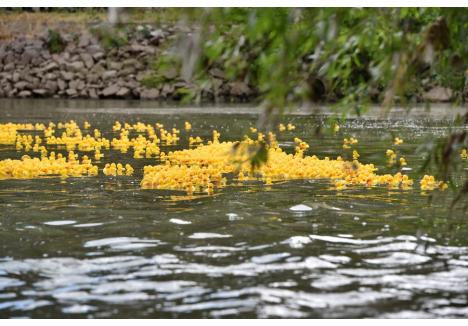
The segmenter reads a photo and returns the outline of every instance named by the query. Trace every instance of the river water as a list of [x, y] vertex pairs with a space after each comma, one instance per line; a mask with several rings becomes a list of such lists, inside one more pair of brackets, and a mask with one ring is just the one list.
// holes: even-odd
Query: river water
[[[130, 162], [135, 168], [134, 176], [124, 177], [54, 178], [27, 180], [0, 180], [0, 317], [52, 318], [57, 317], [143, 317], [147, 318], [200, 317], [220, 318], [245, 317], [339, 318], [346, 317], [404, 318], [409, 317], [468, 317], [468, 215], [459, 208], [449, 211], [448, 206], [455, 195], [450, 191], [422, 194], [416, 187], [411, 190], [390, 190], [384, 187], [348, 189], [337, 193], [327, 180], [307, 180], [283, 182], [268, 186], [255, 182], [226, 187], [214, 195], [185, 199], [181, 193], [158, 190], [141, 190], [142, 167], [156, 161], [144, 159], [139, 160], [111, 151], [104, 160]], [[208, 139], [212, 129], [221, 131], [221, 140], [240, 139], [258, 119], [258, 110], [246, 108], [216, 109], [154, 109], [123, 102], [100, 102], [20, 101], [0, 101], [0, 123], [9, 122], [89, 121], [102, 130], [110, 130], [114, 121], [162, 123], [167, 127], [182, 128], [185, 120], [191, 121], [194, 134]], [[382, 172], [396, 172], [385, 167], [385, 151], [392, 145], [392, 137], [397, 136], [405, 140], [401, 148], [411, 168], [408, 172], [413, 178], [423, 159], [419, 146], [449, 133], [449, 122], [444, 115], [435, 119], [397, 115], [398, 120], [380, 121], [370, 117], [347, 120], [342, 126], [338, 137], [330, 134], [315, 135], [316, 127], [324, 123], [324, 118], [300, 112], [282, 117], [281, 121], [294, 123], [296, 131], [277, 135], [281, 146], [293, 150], [293, 137], [299, 137], [310, 144], [309, 152], [322, 157], [340, 155], [343, 137], [356, 136], [362, 162], [375, 163]], [[0, 159], [22, 157], [10, 146], [0, 145]], [[165, 151], [187, 146], [182, 140], [179, 145], [161, 149]]]

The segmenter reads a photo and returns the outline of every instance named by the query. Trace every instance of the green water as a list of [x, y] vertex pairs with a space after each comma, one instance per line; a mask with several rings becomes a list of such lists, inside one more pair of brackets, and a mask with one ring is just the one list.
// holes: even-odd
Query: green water
[[[447, 208], [454, 195], [448, 191], [430, 196], [417, 190], [390, 190], [381, 186], [371, 189], [357, 188], [336, 192], [327, 180], [307, 180], [283, 182], [268, 187], [258, 182], [229, 186], [209, 197], [203, 196], [187, 201], [179, 197], [182, 193], [158, 190], [140, 190], [143, 165], [154, 164], [154, 160], [134, 160], [131, 155], [104, 151], [105, 161], [130, 162], [136, 171], [132, 177], [109, 177], [102, 175], [86, 178], [47, 178], [32, 180], [0, 180], [0, 317], [170, 317], [468, 317], [468, 215], [459, 208], [450, 212]], [[107, 103], [105, 109], [99, 109], [100, 102], [9, 101], [0, 103], [0, 122], [41, 122], [75, 120], [81, 124], [87, 120], [102, 131], [110, 130], [114, 121], [156, 123], [182, 128], [185, 120], [191, 121], [193, 134], [208, 138], [213, 128], [221, 131], [221, 140], [233, 140], [241, 138], [258, 119], [257, 111], [244, 108], [228, 110], [210, 108], [210, 114], [197, 110], [131, 108], [115, 108], [114, 103]], [[442, 119], [424, 120], [418, 118], [381, 121], [372, 118], [347, 120], [337, 137], [327, 133], [317, 138], [314, 131], [325, 120], [321, 117], [301, 114], [285, 116], [282, 121], [295, 123], [296, 131], [278, 134], [280, 145], [287, 150], [293, 150], [293, 137], [299, 137], [310, 144], [309, 154], [334, 157], [342, 153], [342, 139], [353, 135], [360, 140], [357, 146], [362, 162], [375, 163], [382, 173], [397, 171], [386, 168], [384, 152], [391, 146], [393, 135], [405, 139], [401, 148], [412, 170], [405, 171], [413, 177], [423, 158], [417, 149], [429, 139], [442, 137], [449, 132], [450, 122]], [[0, 159], [22, 157], [10, 146], [0, 145]], [[183, 139], [178, 146], [162, 147], [163, 152], [187, 146]], [[306, 205], [306, 209], [294, 209], [298, 205]]]

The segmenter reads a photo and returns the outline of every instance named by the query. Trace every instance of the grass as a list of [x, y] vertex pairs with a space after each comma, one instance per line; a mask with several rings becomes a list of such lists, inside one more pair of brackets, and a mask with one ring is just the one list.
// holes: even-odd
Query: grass
[[[107, 10], [104, 8], [88, 8], [74, 11], [63, 9], [57, 9], [47, 12], [27, 12], [19, 10], [8, 11], [0, 9], [0, 40], [7, 40], [21, 36], [32, 37], [42, 32], [46, 29], [57, 29], [65, 32], [69, 32], [87, 28], [91, 24], [102, 23], [107, 21]], [[132, 8], [125, 11], [123, 19], [125, 23], [134, 24], [172, 24], [184, 18], [190, 22], [197, 17], [202, 9], [164, 8]]]

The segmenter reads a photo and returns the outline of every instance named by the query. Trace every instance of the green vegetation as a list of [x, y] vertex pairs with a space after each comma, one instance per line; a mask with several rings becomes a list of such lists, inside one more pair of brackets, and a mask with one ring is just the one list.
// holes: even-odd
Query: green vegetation
[[[452, 88], [454, 100], [461, 102], [466, 94], [466, 60], [468, 52], [468, 9], [413, 8], [359, 9], [303, 9], [281, 8], [260, 9], [219, 8], [202, 11], [187, 10], [186, 15], [191, 23], [197, 15], [199, 26], [199, 35], [188, 43], [187, 51], [181, 51], [182, 75], [201, 84], [209, 79], [209, 70], [213, 68], [222, 69], [229, 80], [238, 80], [251, 84], [258, 89], [262, 99], [273, 107], [282, 108], [306, 101], [325, 101], [338, 103], [359, 113], [368, 102], [383, 102], [388, 106], [397, 101], [401, 103], [421, 101], [423, 92], [431, 86], [437, 85]], [[197, 60], [187, 60], [189, 55], [195, 56]]]
[[111, 28], [104, 26], [103, 27], [91, 28], [91, 32], [98, 38], [102, 46], [107, 50], [113, 49], [114, 48], [118, 48], [128, 44], [127, 34], [123, 28]]
[[49, 29], [48, 33], [47, 44], [47, 45], [49, 52], [53, 54], [62, 52], [65, 48], [66, 44], [64, 40], [62, 38], [59, 32]]

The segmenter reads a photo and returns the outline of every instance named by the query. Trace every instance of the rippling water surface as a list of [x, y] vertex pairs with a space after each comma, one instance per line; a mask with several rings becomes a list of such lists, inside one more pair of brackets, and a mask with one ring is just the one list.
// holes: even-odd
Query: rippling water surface
[[[211, 197], [203, 196], [190, 200], [177, 192], [140, 189], [141, 168], [154, 160], [133, 160], [130, 153], [122, 159], [121, 154], [104, 152], [106, 161], [124, 161], [134, 164], [136, 174], [131, 177], [57, 178], [0, 181], [0, 317], [350, 317], [468, 317], [468, 234], [467, 215], [459, 209], [449, 212], [447, 208], [453, 196], [450, 192], [437, 193], [432, 197], [417, 190], [351, 189], [339, 192], [331, 189], [329, 181], [294, 181], [265, 186], [256, 182], [229, 186]], [[290, 115], [283, 119], [296, 125], [296, 132], [279, 134], [280, 145], [292, 149], [295, 135], [310, 143], [310, 152], [322, 157], [340, 155], [343, 136], [356, 136], [362, 161], [376, 163], [382, 172], [393, 172], [385, 167], [384, 154], [394, 136], [402, 137], [406, 142], [401, 147], [410, 167], [417, 168], [423, 159], [416, 149], [430, 137], [441, 137], [448, 132], [448, 123], [440, 121], [401, 120], [390, 123], [370, 119], [346, 121], [337, 137], [326, 135], [318, 139], [314, 130], [323, 122], [320, 117]], [[212, 129], [220, 131], [222, 140], [239, 139], [259, 118], [254, 114], [195, 114], [186, 112], [163, 115], [151, 110], [132, 114], [130, 110], [62, 110], [50, 102], [37, 109], [34, 102], [16, 106], [9, 102], [1, 107], [0, 122], [92, 121], [93, 127], [109, 130], [114, 120], [133, 122], [163, 122], [165, 126], [182, 128], [185, 120], [192, 121], [193, 134], [208, 138]], [[0, 145], [0, 159], [21, 157], [10, 147]], [[162, 150], [173, 150], [187, 145], [185, 139], [180, 145]]]

